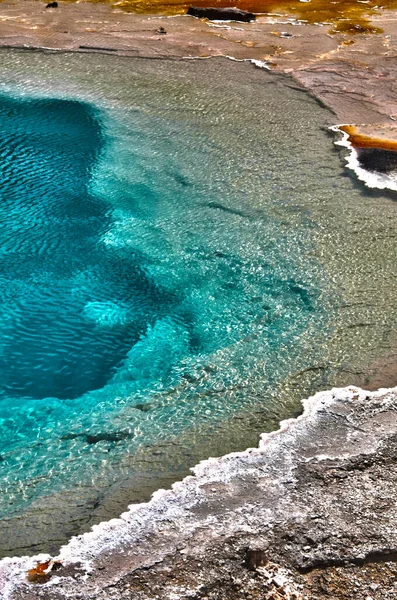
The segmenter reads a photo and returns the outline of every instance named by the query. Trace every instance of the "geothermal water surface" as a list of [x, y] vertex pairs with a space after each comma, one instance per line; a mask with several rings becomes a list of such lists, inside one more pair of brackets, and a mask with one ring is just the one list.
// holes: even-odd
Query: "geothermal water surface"
[[333, 124], [332, 115], [287, 79], [249, 65], [221, 59], [194, 61], [145, 60], [97, 55], [42, 54], [2, 50], [0, 84], [0, 297], [0, 477], [0, 550], [3, 555], [57, 549], [70, 535], [88, 530], [92, 523], [118, 515], [129, 503], [146, 499], [153, 490], [183, 476], [199, 459], [256, 444], [258, 434], [299, 409], [299, 398], [334, 383], [352, 383], [364, 374], [365, 366], [388, 349], [395, 320], [394, 237], [386, 234], [396, 225], [396, 206], [390, 198], [372, 194], [347, 177], [326, 126]]

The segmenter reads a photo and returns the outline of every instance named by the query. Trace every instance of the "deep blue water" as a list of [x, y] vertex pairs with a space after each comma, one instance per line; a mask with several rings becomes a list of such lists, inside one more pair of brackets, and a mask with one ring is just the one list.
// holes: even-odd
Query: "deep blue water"
[[[0, 285], [1, 319], [0, 392], [2, 397], [57, 398], [76, 398], [88, 391], [101, 388], [112, 375], [129, 350], [155, 319], [168, 311], [173, 299], [153, 284], [144, 273], [139, 255], [132, 250], [118, 259], [103, 250], [98, 241], [110, 225], [109, 207], [101, 198], [90, 193], [92, 170], [101, 153], [103, 142], [100, 123], [94, 109], [82, 103], [58, 100], [24, 101], [1, 97], [0, 102]], [[77, 283], [79, 276], [88, 272], [90, 276]], [[134, 317], [123, 318], [126, 312]]]

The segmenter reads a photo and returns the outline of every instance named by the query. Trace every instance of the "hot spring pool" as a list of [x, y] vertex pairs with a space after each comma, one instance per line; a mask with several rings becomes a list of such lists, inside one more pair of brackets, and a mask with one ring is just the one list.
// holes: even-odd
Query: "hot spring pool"
[[[299, 409], [299, 399], [320, 388], [355, 382], [364, 367], [388, 347], [395, 319], [393, 271], [396, 241], [379, 234], [396, 223], [396, 208], [390, 198], [369, 193], [344, 175], [342, 163], [324, 126], [332, 124], [332, 115], [286, 78], [225, 59], [182, 61], [133, 59], [100, 55], [37, 54], [3, 50], [0, 80], [0, 340], [0, 516], [0, 549], [2, 555], [55, 549], [71, 535], [88, 529], [92, 523], [119, 514], [129, 502], [145, 500], [153, 490], [183, 476], [199, 459], [255, 444], [258, 434]], [[378, 235], [376, 253], [370, 243]]]

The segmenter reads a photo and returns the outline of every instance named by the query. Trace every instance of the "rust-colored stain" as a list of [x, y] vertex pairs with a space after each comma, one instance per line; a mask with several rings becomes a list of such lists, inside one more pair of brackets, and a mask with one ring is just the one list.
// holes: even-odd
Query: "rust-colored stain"
[[62, 562], [52, 559], [45, 562], [37, 562], [35, 567], [27, 571], [27, 580], [31, 583], [45, 583], [52, 577], [52, 572], [57, 570], [62, 567]]
[[349, 136], [349, 142], [356, 148], [372, 148], [393, 151], [397, 151], [397, 139], [394, 139], [386, 137], [373, 135], [367, 135], [360, 133], [357, 127], [353, 125], [343, 125], [338, 128]]
[[50, 577], [49, 568], [52, 561], [46, 561], [48, 562], [40, 563], [38, 562], [35, 567], [29, 570], [27, 574], [27, 578], [29, 582], [34, 583], [43, 583], [47, 581]]
[[346, 33], [350, 35], [360, 34], [377, 33], [382, 33], [383, 29], [374, 26], [370, 23], [368, 19], [360, 18], [361, 19], [343, 21], [345, 20], [337, 21], [330, 31], [330, 33]]
[[238, 8], [259, 14], [274, 14], [283, 15], [312, 24], [329, 24], [331, 33], [342, 32], [350, 35], [364, 33], [381, 33], [380, 29], [371, 25], [369, 17], [383, 9], [397, 9], [397, 0], [383, 0], [381, 4], [376, 0], [232, 0], [193, 0], [189, 2], [182, 0], [100, 0], [128, 12], [147, 13], [160, 13], [168, 15], [184, 14], [189, 6], [208, 7], [227, 7], [234, 6]]

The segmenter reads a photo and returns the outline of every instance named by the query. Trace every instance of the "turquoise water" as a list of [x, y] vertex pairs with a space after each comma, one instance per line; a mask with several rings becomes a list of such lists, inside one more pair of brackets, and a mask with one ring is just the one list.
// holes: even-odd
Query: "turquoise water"
[[[171, 312], [177, 298], [156, 284], [145, 272], [145, 261], [133, 248], [120, 258], [106, 251], [101, 241], [111, 222], [108, 203], [100, 195], [91, 193], [90, 187], [93, 170], [104, 145], [99, 115], [95, 109], [78, 102], [55, 100], [24, 101], [3, 97], [0, 101], [1, 234], [0, 243], [2, 258], [1, 270], [2, 316], [1, 325], [0, 396], [6, 404], [8, 398], [33, 399], [56, 398], [62, 400], [78, 398], [88, 391], [102, 388], [117, 371], [129, 351], [155, 322]], [[143, 194], [137, 193], [138, 202]]]
[[[2, 467], [9, 487], [2, 499], [5, 512], [54, 486], [54, 477], [47, 477], [47, 469], [99, 444], [132, 443], [137, 436], [145, 441], [150, 434], [138, 423], [125, 422], [116, 428], [107, 422], [109, 412], [126, 403], [138, 406], [139, 420], [152, 411], [146, 395], [169, 390], [184, 381], [191, 384], [220, 370], [213, 382], [225, 389], [247, 366], [239, 355], [232, 365], [213, 364], [212, 356], [242, 342], [249, 361], [247, 337], [264, 339], [255, 342], [255, 353], [265, 345], [269, 360], [275, 360], [282, 348], [298, 339], [317, 310], [319, 290], [301, 275], [293, 259], [267, 260], [266, 246], [275, 242], [263, 238], [278, 224], [273, 217], [271, 225], [265, 211], [258, 214], [246, 205], [237, 206], [240, 193], [222, 189], [220, 181], [213, 190], [174, 169], [171, 161], [166, 160], [168, 172], [163, 173], [164, 157], [160, 156], [148, 181], [141, 181], [142, 166], [134, 155], [145, 153], [147, 141], [138, 127], [129, 132], [131, 144], [126, 159], [129, 170], [140, 175], [126, 186], [109, 184], [124, 210], [114, 213], [105, 188], [109, 181], [95, 180], [101, 160], [106, 161], [106, 138], [99, 108], [78, 101], [46, 99], [27, 100], [4, 96], [0, 98], [1, 196], [1, 330], [0, 389], [2, 421], [1, 447]], [[161, 223], [181, 219], [180, 210], [190, 214], [187, 239], [166, 239]], [[188, 425], [204, 411], [187, 400], [192, 390], [185, 390], [184, 406], [174, 425], [176, 429]], [[221, 413], [235, 408], [206, 398], [204, 413]], [[160, 419], [170, 419], [181, 401], [164, 406]], [[34, 475], [37, 480], [27, 499], [21, 481]], [[57, 442], [56, 454], [49, 459], [44, 447], [48, 437]], [[69, 475], [56, 474], [57, 485], [66, 484]], [[268, 386], [278, 373], [267, 373]]]
[[[396, 249], [387, 247], [373, 256], [365, 254], [383, 213], [379, 200], [369, 200], [342, 173], [343, 167], [323, 127], [333, 116], [283, 78], [245, 64], [226, 61], [149, 61], [90, 55], [37, 54], [3, 51], [0, 81], [0, 294], [0, 479], [0, 553], [6, 554], [55, 549], [71, 535], [88, 529], [93, 522], [120, 514], [129, 502], [142, 500], [157, 487], [183, 476], [198, 459], [255, 444], [259, 433], [299, 408], [298, 399], [333, 382], [357, 351], [375, 354], [388, 337], [395, 291], [385, 288], [373, 328], [351, 329], [352, 320], [379, 301], [378, 295], [361, 300], [376, 278], [391, 281]], [[363, 212], [362, 238], [352, 236], [359, 210]]]

